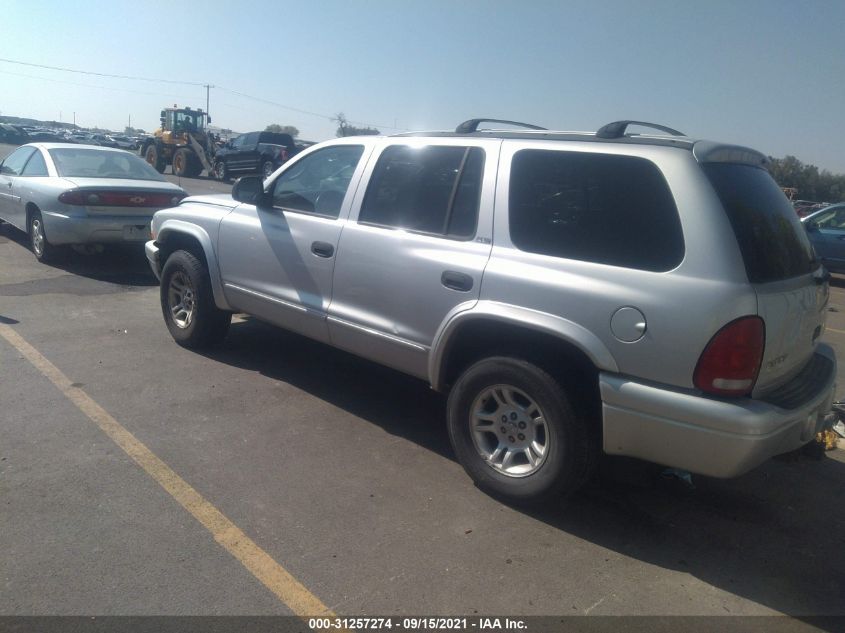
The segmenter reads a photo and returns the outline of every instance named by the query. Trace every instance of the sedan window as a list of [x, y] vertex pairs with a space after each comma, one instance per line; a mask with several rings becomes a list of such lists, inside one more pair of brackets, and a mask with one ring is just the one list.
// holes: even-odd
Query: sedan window
[[21, 147], [8, 156], [3, 162], [0, 168], [0, 172], [4, 175], [15, 176], [20, 175], [25, 165], [31, 154], [35, 151], [35, 147]]
[[165, 179], [141, 158], [129, 152], [78, 148], [58, 148], [48, 150], [54, 162], [59, 175], [63, 177], [83, 177], [117, 179], [144, 180], [164, 181]]
[[44, 177], [48, 176], [48, 171], [46, 163], [40, 151], [35, 151], [25, 166], [21, 175], [31, 177]]
[[816, 224], [819, 228], [832, 229], [841, 229], [845, 228], [845, 208], [841, 208], [837, 209], [833, 209], [828, 212], [820, 214], [817, 219], [814, 218]]

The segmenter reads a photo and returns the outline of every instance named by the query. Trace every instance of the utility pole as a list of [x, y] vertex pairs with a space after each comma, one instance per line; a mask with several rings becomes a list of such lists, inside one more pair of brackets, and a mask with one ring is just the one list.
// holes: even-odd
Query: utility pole
[[216, 87], [215, 86], [208, 84], [203, 85], [206, 89], [206, 116], [209, 117], [210, 97], [210, 88]]
[[76, 125], [75, 114], [76, 114], [74, 110], [73, 115], [73, 123], [75, 127]]

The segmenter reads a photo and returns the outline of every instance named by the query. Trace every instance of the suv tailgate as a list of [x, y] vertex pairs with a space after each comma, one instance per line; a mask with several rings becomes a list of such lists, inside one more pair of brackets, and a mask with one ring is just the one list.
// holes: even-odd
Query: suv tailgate
[[810, 361], [824, 326], [829, 289], [825, 274], [814, 255], [812, 247], [795, 211], [768, 172], [758, 164], [726, 162], [713, 162], [702, 165], [716, 191], [733, 228], [749, 280], [757, 294], [759, 315], [765, 323], [765, 351], [754, 395], [765, 394], [785, 383], [798, 374]]

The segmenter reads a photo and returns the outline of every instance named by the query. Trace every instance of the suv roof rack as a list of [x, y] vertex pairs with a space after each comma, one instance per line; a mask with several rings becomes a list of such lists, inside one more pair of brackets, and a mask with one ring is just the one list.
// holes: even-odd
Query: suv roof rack
[[627, 120], [617, 121], [605, 125], [596, 132], [597, 138], [609, 139], [624, 138], [626, 130], [629, 125], [637, 125], [652, 128], [669, 134], [673, 136], [687, 136], [683, 133], [663, 125], [639, 121]]
[[457, 126], [455, 132], [459, 134], [466, 134], [476, 132], [478, 128], [479, 124], [487, 122], [507, 124], [535, 130], [546, 130], [547, 128], [520, 122], [505, 120], [481, 118], [476, 118], [465, 121]]

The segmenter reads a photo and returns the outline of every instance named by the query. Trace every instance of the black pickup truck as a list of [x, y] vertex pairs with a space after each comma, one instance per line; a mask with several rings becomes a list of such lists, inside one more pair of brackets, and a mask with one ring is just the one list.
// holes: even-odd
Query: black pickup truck
[[241, 135], [223, 145], [216, 153], [214, 157], [214, 177], [222, 181], [227, 181], [235, 174], [255, 173], [262, 174], [265, 178], [271, 174], [282, 164], [297, 153], [300, 149], [289, 134], [268, 132], [250, 132]]

